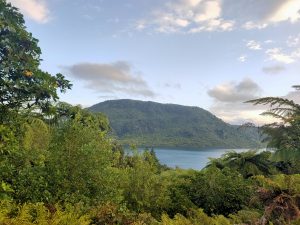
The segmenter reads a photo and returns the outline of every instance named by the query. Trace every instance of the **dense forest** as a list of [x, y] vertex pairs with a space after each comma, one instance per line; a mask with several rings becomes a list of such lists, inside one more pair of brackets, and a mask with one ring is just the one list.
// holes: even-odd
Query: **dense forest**
[[148, 102], [133, 100], [110, 100], [92, 106], [88, 109], [93, 112], [101, 112], [108, 116], [113, 133], [121, 144], [129, 146], [132, 144], [143, 147], [171, 147], [200, 148], [211, 147], [234, 148], [257, 148], [263, 145], [260, 141], [261, 136], [257, 128], [253, 127], [229, 125], [209, 112], [201, 108], [184, 106], [173, 104], [162, 104], [154, 102]]
[[0, 165], [0, 224], [8, 225], [21, 224], [27, 225], [34, 224], [98, 224], [167, 225], [286, 224], [300, 224], [300, 106], [289, 100], [273, 97], [251, 100], [251, 104], [268, 104], [274, 106], [266, 114], [279, 118], [281, 122], [261, 127], [260, 130], [265, 133], [265, 140], [272, 151], [257, 152], [253, 151], [241, 153], [230, 152], [218, 159], [214, 159], [201, 171], [192, 170], [172, 169], [160, 164], [152, 150], [139, 155], [134, 148], [132, 156], [125, 155], [118, 141], [109, 137], [110, 128], [108, 118], [100, 113], [95, 113], [59, 101], [58, 92], [65, 92], [73, 86], [62, 74], [52, 75], [39, 69], [41, 50], [38, 46], [38, 41], [26, 30], [23, 17], [17, 10], [4, 0], [0, 0]]

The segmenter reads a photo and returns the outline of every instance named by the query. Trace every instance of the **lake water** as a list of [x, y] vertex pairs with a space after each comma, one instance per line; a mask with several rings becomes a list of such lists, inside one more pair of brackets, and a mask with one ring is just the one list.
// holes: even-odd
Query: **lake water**
[[[209, 161], [209, 158], [217, 158], [229, 151], [232, 151], [241, 152], [249, 150], [250, 149], [213, 149], [215, 148], [205, 149], [194, 150], [184, 149], [172, 149], [158, 148], [154, 148], [157, 157], [161, 163], [173, 168], [178, 167], [185, 169], [194, 169], [199, 170], [205, 167]], [[144, 150], [139, 148], [139, 152], [143, 152]], [[127, 150], [128, 153], [131, 150]]]

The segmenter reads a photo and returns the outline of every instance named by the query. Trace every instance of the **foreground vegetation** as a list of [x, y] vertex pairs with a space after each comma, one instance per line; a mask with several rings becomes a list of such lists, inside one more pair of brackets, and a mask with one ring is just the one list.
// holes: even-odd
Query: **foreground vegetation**
[[102, 114], [95, 114], [67, 104], [58, 102], [57, 92], [71, 88], [70, 84], [60, 73], [54, 76], [39, 70], [40, 52], [36, 40], [25, 30], [23, 17], [9, 4], [0, 0], [0, 117], [0, 224], [108, 224], [162, 225], [243, 224], [300, 224], [300, 148], [300, 116], [300, 106], [291, 101], [278, 98], [267, 98], [253, 101], [254, 104], [270, 104], [276, 107], [267, 113], [281, 118], [283, 123], [266, 126], [261, 129], [267, 134], [269, 145], [275, 152], [262, 152], [228, 153], [221, 158], [212, 160], [206, 168], [200, 171], [173, 169], [160, 165], [154, 153], [150, 151], [140, 154], [134, 152], [132, 156], [125, 155], [118, 142], [107, 136], [110, 130], [107, 118]]

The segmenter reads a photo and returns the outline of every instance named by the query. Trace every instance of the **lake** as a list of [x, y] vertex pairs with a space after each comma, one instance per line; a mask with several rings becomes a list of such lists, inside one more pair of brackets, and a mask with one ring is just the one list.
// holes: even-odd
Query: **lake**
[[[205, 167], [209, 161], [209, 158], [217, 158], [221, 156], [223, 154], [229, 151], [232, 151], [241, 152], [249, 150], [250, 149], [217, 149], [213, 148], [205, 149], [194, 150], [188, 149], [174, 149], [158, 148], [154, 148], [157, 157], [161, 163], [173, 168], [178, 167], [185, 169], [194, 169], [199, 170]], [[139, 152], [143, 152], [144, 150], [139, 148]], [[125, 150], [128, 152], [131, 150]]]

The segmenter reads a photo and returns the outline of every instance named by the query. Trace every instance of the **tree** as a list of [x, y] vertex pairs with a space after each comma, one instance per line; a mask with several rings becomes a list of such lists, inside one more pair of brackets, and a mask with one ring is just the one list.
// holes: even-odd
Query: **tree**
[[57, 91], [65, 92], [66, 90], [71, 88], [70, 82], [61, 74], [52, 75], [39, 69], [41, 58], [40, 59], [41, 50], [38, 46], [38, 40], [33, 37], [26, 29], [24, 20], [22, 14], [19, 13], [17, 8], [14, 7], [9, 3], [4, 0], [0, 0], [0, 121], [3, 122], [7, 119], [8, 114], [11, 110], [18, 112], [23, 109], [32, 109], [35, 105], [35, 111], [38, 109], [46, 113], [51, 107], [51, 102], [58, 100], [58, 95]]
[[203, 208], [204, 212], [210, 215], [216, 215], [221, 214], [227, 216], [240, 210], [246, 205], [247, 205], [252, 193], [250, 180], [246, 180], [237, 172], [228, 168], [221, 170], [215, 167], [211, 167], [207, 169], [196, 173], [190, 178], [190, 182], [185, 186], [187, 187], [182, 186], [189, 198], [194, 204], [200, 208]]
[[169, 200], [167, 194], [168, 188], [167, 184], [164, 179], [160, 175], [161, 165], [158, 164], [155, 157], [151, 152], [146, 151], [140, 155], [137, 151], [130, 157], [126, 157], [127, 167], [123, 170], [126, 174], [127, 179], [123, 181], [124, 185], [124, 200], [130, 209], [140, 212], [144, 211], [149, 212], [156, 218], [159, 218], [161, 213], [169, 206]]
[[[283, 98], [277, 97], [266, 97], [248, 101], [247, 103], [252, 103], [255, 105], [269, 105], [270, 109], [261, 114], [264, 115], [269, 115], [280, 120], [274, 123], [265, 125], [261, 128], [263, 132], [268, 136], [264, 141], [268, 141], [268, 146], [272, 148], [276, 149], [275, 156], [277, 160], [284, 160], [293, 162], [294, 166], [300, 165], [297, 162], [300, 158], [300, 105], [291, 100]], [[292, 86], [298, 90], [299, 90], [300, 86]], [[299, 171], [297, 168], [295, 171]]]
[[207, 167], [215, 166], [220, 169], [224, 169], [226, 167], [230, 168], [242, 174], [245, 179], [254, 175], [270, 175], [274, 173], [275, 167], [270, 159], [271, 155], [271, 152], [264, 151], [260, 153], [252, 150], [252, 151], [243, 152], [239, 153], [235, 152], [230, 152], [226, 153], [220, 158], [216, 159], [212, 159]]
[[[114, 157], [110, 140], [106, 135], [107, 131], [99, 128], [107, 127], [105, 117], [100, 117], [77, 107], [73, 107], [69, 106], [69, 110], [75, 113], [73, 114], [64, 115], [64, 119], [59, 119], [57, 124], [50, 126], [46, 126], [40, 121], [34, 121], [26, 125], [27, 133], [22, 139], [23, 146], [19, 147], [17, 152], [1, 158], [0, 163], [0, 180], [12, 185], [13, 191], [12, 197], [22, 203], [27, 202], [41, 202], [52, 204], [59, 202], [63, 203], [68, 202], [74, 204], [81, 201], [87, 204], [98, 204], [103, 201], [119, 202], [121, 198], [120, 190], [118, 185], [120, 180], [118, 169], [113, 167]], [[38, 137], [39, 131], [43, 133]], [[2, 158], [7, 160], [2, 163]]]

